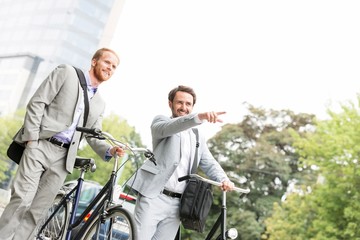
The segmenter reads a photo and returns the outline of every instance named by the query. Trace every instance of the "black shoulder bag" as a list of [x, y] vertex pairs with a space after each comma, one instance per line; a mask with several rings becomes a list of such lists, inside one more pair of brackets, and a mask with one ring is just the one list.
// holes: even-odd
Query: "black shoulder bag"
[[[190, 178], [187, 183], [186, 187], [183, 193], [181, 198], [180, 209], [180, 218], [183, 225], [185, 229], [194, 230], [201, 233], [204, 231], [206, 219], [208, 215], [213, 202], [212, 185], [195, 178]], [[197, 172], [198, 152], [199, 142], [198, 129], [194, 128], [193, 129], [197, 139], [196, 148], [195, 158], [192, 167], [191, 172], [192, 174]]]
[[[25, 144], [16, 142], [17, 141], [12, 141], [7, 150], [7, 156], [17, 164], [19, 164], [25, 148]], [[84, 127], [85, 125], [87, 120], [89, 109], [89, 105], [87, 91], [87, 86], [84, 74], [81, 70], [75, 67], [74, 68], [76, 71], [82, 88], [84, 92], [85, 111], [84, 116]]]
[[19, 143], [13, 140], [9, 146], [9, 148], [7, 150], [7, 156], [17, 164], [19, 164], [21, 158], [24, 150], [25, 148], [25, 144], [21, 143]]

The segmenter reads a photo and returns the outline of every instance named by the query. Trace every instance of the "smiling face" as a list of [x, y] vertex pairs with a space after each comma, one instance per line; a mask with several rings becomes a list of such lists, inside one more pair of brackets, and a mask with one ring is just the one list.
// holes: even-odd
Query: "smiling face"
[[169, 101], [169, 106], [172, 112], [172, 117], [176, 117], [183, 116], [187, 115], [191, 113], [193, 109], [193, 96], [190, 94], [186, 92], [180, 91], [176, 92], [174, 99], [172, 100], [174, 101]]
[[114, 73], [119, 63], [119, 59], [118, 58], [115, 54], [110, 51], [105, 51], [97, 58], [93, 58], [91, 64], [90, 74], [92, 77], [93, 83], [94, 85], [98, 85], [103, 82], [108, 80]]

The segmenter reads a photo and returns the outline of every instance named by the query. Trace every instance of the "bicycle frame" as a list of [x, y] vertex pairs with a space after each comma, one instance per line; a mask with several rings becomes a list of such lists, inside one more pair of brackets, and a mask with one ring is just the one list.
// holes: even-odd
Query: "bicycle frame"
[[[78, 240], [86, 233], [88, 228], [95, 220], [99, 220], [96, 224], [96, 231], [95, 235], [98, 239], [101, 224], [106, 217], [107, 212], [118, 211], [121, 207], [126, 213], [127, 211], [119, 204], [114, 204], [113, 198], [114, 188], [116, 184], [117, 172], [128, 160], [124, 161], [119, 168], [118, 163], [119, 159], [117, 155], [114, 156], [113, 168], [109, 178], [105, 185], [76, 220], [75, 219], [84, 180], [84, 176], [86, 171], [89, 167], [85, 169], [82, 165], [80, 176], [78, 179], [77, 184], [68, 192], [66, 192], [53, 212], [47, 219], [40, 229], [39, 234], [46, 228], [51, 220], [59, 211], [61, 207], [66, 206], [70, 209], [71, 213], [69, 217], [65, 219], [65, 224], [62, 226], [66, 226], [64, 234], [66, 230], [66, 240]], [[133, 153], [138, 152], [144, 152], [145, 157], [156, 164], [153, 153], [149, 150], [144, 148], [132, 148], [113, 138], [109, 133], [103, 132], [97, 129], [90, 129], [78, 127], [77, 130], [89, 134], [87, 137], [95, 137], [103, 140], [107, 140], [113, 146], [119, 146], [125, 149], [129, 150]], [[112, 229], [112, 223], [110, 220], [109, 229]], [[91, 159], [93, 165], [95, 165], [93, 159]], [[71, 201], [72, 205], [66, 205]], [[76, 232], [72, 231], [76, 228]], [[91, 217], [87, 218], [88, 214]], [[132, 224], [128, 223], [133, 227]]]
[[[80, 225], [87, 216], [89, 214], [91, 214], [89, 218], [86, 220], [84, 225], [80, 228], [79, 232], [75, 235], [73, 239], [77, 239], [77, 236], [82, 236], [83, 232], [83, 229], [86, 229], [88, 225], [101, 211], [105, 211], [112, 201], [113, 197], [112, 195], [113, 193], [113, 187], [115, 182], [116, 176], [116, 171], [113, 170], [111, 174], [110, 178], [106, 184], [91, 202], [86, 208], [84, 211], [73, 224], [71, 221], [69, 227], [70, 231], [74, 228]], [[96, 235], [98, 236], [99, 232], [98, 233], [99, 229], [97, 229], [97, 231]], [[92, 209], [96, 206], [97, 206], [93, 212]], [[118, 161], [116, 157], [115, 161]], [[116, 165], [118, 164], [113, 164]], [[66, 239], [69, 240], [71, 239]]]
[[[217, 236], [216, 240], [225, 240], [229, 238], [234, 240], [237, 236], [237, 230], [232, 228], [233, 229], [227, 229], [226, 222], [227, 224], [227, 215], [226, 196], [227, 192], [226, 191], [222, 191], [222, 204], [221, 211], [216, 221], [211, 228], [206, 237], [205, 240], [208, 240], [215, 239], [213, 238], [216, 233], [216, 232], [220, 227], [220, 232], [219, 236]], [[214, 181], [211, 180], [203, 177], [197, 174], [189, 174], [189, 175], [179, 178], [179, 182], [180, 181], [186, 180], [192, 178], [196, 178], [216, 186], [220, 186], [223, 184], [222, 183]], [[250, 189], [244, 189], [236, 187], [233, 190], [242, 194], [246, 194], [250, 192]], [[180, 226], [176, 238], [175, 236], [175, 240], [181, 240], [181, 235]], [[236, 234], [236, 236], [232, 236], [232, 234]]]
[[226, 192], [224, 191], [222, 191], [222, 204], [221, 211], [216, 221], [209, 232], [205, 240], [209, 240], [212, 239], [212, 238], [216, 232], [216, 230], [220, 227], [221, 227], [221, 231], [220, 236], [221, 234], [221, 240], [225, 240], [227, 238], [226, 234], [227, 228], [226, 223], [227, 219], [227, 215], [226, 198]]
[[[81, 224], [87, 215], [91, 213], [90, 217], [85, 221], [84, 225], [82, 225], [76, 235], [71, 238], [77, 240], [82, 236], [83, 236], [85, 232], [94, 219], [98, 216], [104, 216], [109, 207], [113, 202], [113, 189], [115, 185], [117, 171], [123, 166], [118, 167], [118, 156], [115, 154], [113, 168], [109, 179], [105, 186], [101, 190], [91, 202], [84, 211], [78, 219], [73, 224], [71, 221], [69, 227], [70, 231]], [[138, 148], [131, 148], [125, 145], [112, 137], [109, 133], [103, 132], [97, 129], [86, 129], [88, 128], [77, 127], [77, 130], [85, 133], [89, 133], [96, 137], [104, 140], [108, 140], [113, 146], [116, 145], [126, 149], [131, 150], [134, 154], [134, 151], [141, 151], [145, 152], [145, 157], [156, 164], [153, 154], [148, 149]], [[96, 239], [98, 239], [101, 221], [99, 221], [96, 230]], [[92, 212], [92, 210], [96, 205], [96, 207]], [[115, 204], [112, 208], [117, 206]]]

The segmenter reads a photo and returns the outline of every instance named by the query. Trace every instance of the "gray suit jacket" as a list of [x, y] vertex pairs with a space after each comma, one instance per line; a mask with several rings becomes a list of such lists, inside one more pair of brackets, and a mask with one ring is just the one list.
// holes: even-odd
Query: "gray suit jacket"
[[[201, 125], [195, 119], [196, 114], [190, 114], [185, 116], [174, 118], [160, 115], [155, 117], [151, 126], [153, 149], [154, 155], [157, 163], [157, 167], [151, 161], [146, 161], [132, 177], [127, 185], [144, 196], [151, 198], [157, 197], [164, 188], [165, 185], [179, 164], [180, 160], [181, 143], [180, 132]], [[228, 179], [226, 174], [218, 162], [214, 159], [207, 146], [205, 138], [199, 133], [198, 165], [210, 179], [220, 182]], [[195, 143], [196, 139], [195, 134], [191, 134], [192, 142]], [[191, 157], [194, 159], [195, 155]]]
[[[70, 65], [63, 64], [55, 68], [41, 84], [30, 100], [27, 106], [26, 113], [23, 126], [14, 137], [15, 142], [23, 143], [32, 140], [46, 139], [69, 128], [72, 124], [75, 111], [83, 99], [83, 92], [78, 77], [74, 68]], [[98, 91], [89, 102], [89, 113], [86, 127], [93, 128], [97, 128], [101, 129], [103, 113], [105, 109], [105, 104]], [[72, 172], [81, 134], [75, 131], [68, 153], [66, 163], [66, 168], [68, 172]], [[103, 141], [96, 139], [88, 139], [88, 143], [98, 155], [105, 159], [105, 154], [110, 145]], [[79, 126], [83, 121], [83, 116], [81, 116]]]

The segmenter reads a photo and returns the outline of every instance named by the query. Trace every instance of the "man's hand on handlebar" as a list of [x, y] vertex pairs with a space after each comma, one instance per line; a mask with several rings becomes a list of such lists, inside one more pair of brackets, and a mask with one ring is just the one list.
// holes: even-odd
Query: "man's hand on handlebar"
[[109, 152], [112, 157], [116, 155], [120, 157], [123, 157], [125, 153], [125, 149], [129, 150], [133, 153], [138, 152], [144, 152], [146, 158], [153, 162], [157, 166], [156, 161], [154, 157], [154, 155], [149, 149], [141, 148], [131, 147], [115, 139], [110, 134], [106, 132], [102, 132], [100, 129], [94, 128], [76, 127], [76, 130], [80, 132], [90, 135], [86, 137], [94, 137], [101, 140], [108, 140], [112, 143], [113, 147], [111, 148]]
[[115, 146], [110, 149], [110, 154], [113, 156], [115, 156], [116, 153], [119, 157], [123, 157], [125, 153], [125, 150], [122, 148], [118, 146]]
[[228, 180], [226, 180], [222, 182], [221, 190], [222, 189], [224, 191], [229, 191], [234, 190], [235, 185], [234, 184], [234, 183]]

